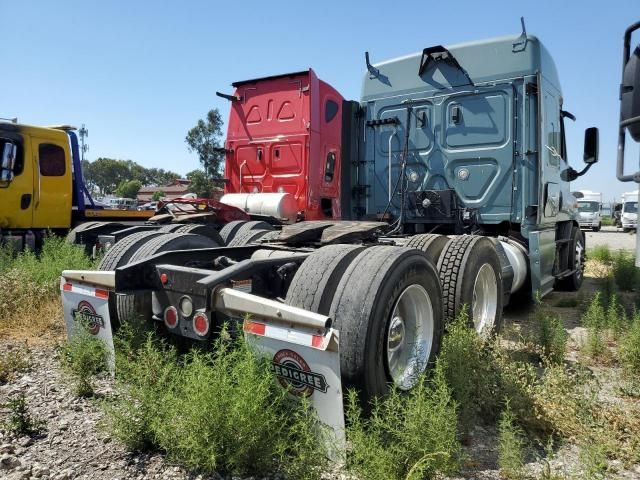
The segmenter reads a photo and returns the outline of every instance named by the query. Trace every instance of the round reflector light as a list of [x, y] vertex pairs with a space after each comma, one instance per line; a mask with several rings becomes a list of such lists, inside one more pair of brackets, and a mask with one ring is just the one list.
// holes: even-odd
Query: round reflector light
[[169, 328], [175, 328], [178, 324], [178, 313], [176, 308], [172, 306], [165, 308], [164, 315], [164, 321], [165, 325]]
[[180, 300], [179, 307], [181, 312], [184, 317], [189, 317], [192, 315], [193, 311], [193, 303], [190, 297], [188, 296], [183, 296]]
[[193, 328], [196, 334], [200, 336], [204, 336], [208, 333], [209, 329], [209, 320], [206, 314], [199, 312], [193, 318]]

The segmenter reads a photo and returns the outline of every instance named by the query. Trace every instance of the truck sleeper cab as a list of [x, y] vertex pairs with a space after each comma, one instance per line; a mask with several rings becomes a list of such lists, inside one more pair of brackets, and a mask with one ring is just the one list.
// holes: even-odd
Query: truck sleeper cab
[[[313, 70], [238, 82], [234, 82], [234, 95], [221, 95], [231, 100], [231, 105], [225, 149], [225, 195], [220, 201], [244, 209], [250, 213], [284, 217], [289, 221], [335, 219], [341, 218], [342, 163], [343, 97], [331, 86], [318, 78]], [[275, 194], [289, 193], [295, 202], [284, 200]]]

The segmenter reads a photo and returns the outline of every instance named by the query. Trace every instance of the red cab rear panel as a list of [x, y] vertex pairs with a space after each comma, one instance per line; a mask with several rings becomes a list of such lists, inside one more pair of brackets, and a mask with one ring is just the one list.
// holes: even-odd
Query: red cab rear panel
[[295, 196], [300, 217], [307, 220], [333, 218], [340, 218], [340, 164], [343, 97], [328, 84], [318, 79], [313, 70], [235, 83], [235, 95], [241, 99], [232, 101], [226, 143], [225, 176], [228, 180], [224, 193], [253, 193], [288, 192]]

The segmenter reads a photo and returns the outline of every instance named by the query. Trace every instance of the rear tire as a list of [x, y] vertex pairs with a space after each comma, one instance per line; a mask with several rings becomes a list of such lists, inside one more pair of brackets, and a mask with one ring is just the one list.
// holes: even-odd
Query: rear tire
[[91, 227], [100, 223], [102, 223], [98, 221], [94, 221], [90, 222], [87, 222], [77, 225], [72, 229], [68, 233], [66, 237], [67, 242], [74, 244], [78, 243], [78, 234]]
[[[200, 235], [190, 234], [172, 233], [170, 234], [165, 234], [149, 240], [144, 243], [136, 250], [127, 263], [131, 263], [148, 258], [158, 253], [173, 250], [184, 250], [202, 248], [209, 248], [221, 246], [209, 238]], [[136, 294], [116, 294], [116, 307], [117, 317], [120, 322], [124, 321], [141, 319], [147, 321], [151, 319], [151, 292], [144, 292]]]
[[[150, 232], [139, 232], [128, 236], [113, 245], [106, 253], [98, 266], [98, 270], [105, 271], [112, 271], [119, 267], [127, 264], [135, 252], [145, 243], [162, 234], [158, 231]], [[120, 320], [117, 307], [117, 294], [111, 293], [108, 300], [112, 329], [116, 332], [120, 325]]]
[[503, 292], [500, 260], [493, 244], [487, 237], [468, 235], [462, 235], [450, 239], [441, 254], [438, 264], [438, 269], [443, 295], [445, 319], [446, 323], [453, 321], [466, 305], [470, 323], [479, 335], [485, 338], [502, 327]]
[[287, 292], [286, 299], [287, 304], [306, 309], [316, 313], [328, 315], [338, 285], [346, 269], [358, 254], [367, 247], [356, 245], [331, 245], [319, 249], [310, 255], [301, 265], [295, 275]]
[[337, 287], [330, 310], [335, 326], [340, 332], [340, 362], [344, 387], [356, 387], [360, 392], [361, 400], [365, 408], [373, 397], [387, 394], [392, 383], [405, 391], [413, 387], [426, 369], [434, 360], [439, 348], [443, 331], [442, 314], [442, 293], [435, 267], [423, 252], [415, 249], [386, 246], [373, 246], [362, 251], [348, 266]]
[[561, 279], [556, 282], [556, 288], [560, 290], [569, 291], [576, 291], [580, 289], [584, 279], [585, 255], [585, 245], [584, 234], [579, 228], [574, 226], [571, 232], [571, 240], [569, 244], [570, 254], [568, 268], [575, 271], [569, 276]]
[[228, 245], [228, 244], [235, 236], [237, 232], [247, 221], [235, 220], [237, 221], [232, 221], [223, 226], [221, 230], [220, 229], [220, 234], [224, 242], [224, 245]]
[[224, 241], [219, 232], [214, 228], [212, 226], [200, 224], [189, 224], [185, 225], [181, 225], [178, 229], [174, 230], [174, 233], [180, 233], [195, 234], [203, 236], [211, 239], [221, 246], [225, 245]]
[[229, 247], [245, 246], [250, 244], [258, 240], [270, 231], [266, 230], [256, 230], [248, 229], [243, 232], [239, 231], [236, 235], [227, 245]]
[[449, 238], [443, 235], [437, 234], [418, 234], [410, 238], [405, 247], [416, 248], [423, 251], [432, 262], [436, 265], [439, 259], [441, 253], [449, 240]]

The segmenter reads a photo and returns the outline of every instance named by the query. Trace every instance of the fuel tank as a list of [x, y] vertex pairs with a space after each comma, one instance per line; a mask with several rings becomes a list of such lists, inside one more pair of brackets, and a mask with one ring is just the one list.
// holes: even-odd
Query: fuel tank
[[284, 191], [283, 193], [229, 193], [222, 196], [220, 202], [236, 207], [241, 209], [249, 214], [269, 216], [279, 219], [287, 223], [295, 223], [297, 219], [297, 204], [293, 195]]

